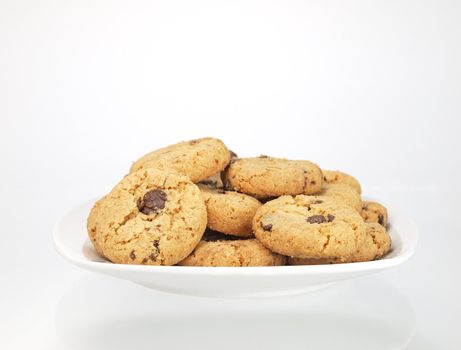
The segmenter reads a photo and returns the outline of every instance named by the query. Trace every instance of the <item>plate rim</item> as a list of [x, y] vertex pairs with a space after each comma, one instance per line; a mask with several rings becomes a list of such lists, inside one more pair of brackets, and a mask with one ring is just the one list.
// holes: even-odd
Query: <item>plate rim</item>
[[[387, 269], [402, 264], [414, 255], [419, 238], [417, 226], [414, 220], [399, 211], [399, 217], [403, 219], [411, 228], [406, 241], [409, 245], [404, 247], [403, 251], [397, 255], [390, 258], [363, 262], [319, 265], [265, 266], [235, 267], [211, 267], [189, 266], [160, 266], [125, 264], [118, 264], [110, 262], [99, 262], [90, 260], [77, 259], [69, 252], [63, 239], [62, 227], [65, 221], [71, 217], [73, 212], [80, 210], [94, 201], [94, 199], [79, 203], [62, 215], [53, 227], [53, 239], [55, 248], [62, 257], [69, 262], [77, 266], [94, 271], [109, 272], [113, 271], [122, 272], [139, 272], [157, 274], [165, 274], [169, 275], [173, 274], [184, 275], [198, 274], [203, 275], [236, 275], [240, 276], [253, 275], [308, 275], [334, 274], [348, 272], [362, 272]], [[391, 207], [390, 213], [397, 211], [396, 207]], [[90, 242], [87, 236], [83, 244]], [[400, 239], [402, 240], [401, 233], [397, 230]]]

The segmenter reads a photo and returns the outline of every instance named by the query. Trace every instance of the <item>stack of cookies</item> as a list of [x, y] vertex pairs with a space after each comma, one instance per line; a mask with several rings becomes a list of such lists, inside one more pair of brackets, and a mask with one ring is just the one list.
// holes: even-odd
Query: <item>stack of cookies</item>
[[368, 261], [381, 258], [390, 250], [391, 241], [386, 229], [388, 219], [386, 208], [378, 203], [361, 201], [361, 186], [354, 177], [339, 171], [322, 170], [313, 162], [269, 157], [239, 158], [220, 140], [213, 138], [203, 138], [173, 145], [148, 153], [133, 163], [129, 173], [109, 193], [94, 204], [88, 219], [88, 234], [97, 252], [114, 263], [154, 265], [211, 266], [268, 266], [324, 264]]

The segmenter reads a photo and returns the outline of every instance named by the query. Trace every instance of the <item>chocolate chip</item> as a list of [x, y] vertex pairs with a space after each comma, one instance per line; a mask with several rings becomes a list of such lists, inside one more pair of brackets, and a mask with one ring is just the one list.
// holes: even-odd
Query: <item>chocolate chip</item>
[[369, 209], [368, 208], [368, 205], [362, 205], [362, 209], [365, 210]]
[[154, 262], [156, 261], [158, 254], [159, 253], [152, 253], [149, 255], [149, 259], [153, 261]]
[[312, 185], [316, 185], [316, 181], [311, 181], [310, 184]]
[[135, 251], [133, 250], [131, 251], [129, 257], [130, 255], [131, 260], [135, 260], [136, 258]]
[[319, 204], [323, 203], [323, 200], [315, 200], [315, 201], [311, 203], [313, 204]]
[[323, 179], [326, 183], [327, 181], [327, 179], [325, 175], [323, 178]]
[[167, 199], [167, 196], [165, 192], [159, 189], [155, 189], [146, 193], [141, 201], [138, 202], [138, 208], [142, 213], [147, 214], [156, 213], [160, 211], [161, 209], [165, 208], [165, 203]]
[[327, 216], [328, 222], [332, 222], [335, 218], [333, 215], [329, 214]]
[[313, 224], [315, 223], [316, 224], [324, 223], [326, 220], [326, 218], [322, 215], [314, 215], [312, 216], [311, 216], [306, 219], [308, 223]]
[[159, 250], [159, 245], [160, 241], [157, 239], [156, 239], [152, 241], [152, 244], [154, 248], [154, 251], [149, 255], [149, 259], [155, 262], [159, 254], [160, 248]]
[[261, 222], [261, 226], [264, 231], [271, 231], [273, 226], [272, 224], [262, 224]]
[[142, 263], [142, 264], [146, 264], [148, 260], [147, 258], [143, 258]]
[[269, 156], [262, 154], [259, 156], [257, 157], [259, 158], [269, 158]]
[[383, 226], [384, 226], [384, 216], [381, 214], [379, 214], [378, 217], [378, 223]]

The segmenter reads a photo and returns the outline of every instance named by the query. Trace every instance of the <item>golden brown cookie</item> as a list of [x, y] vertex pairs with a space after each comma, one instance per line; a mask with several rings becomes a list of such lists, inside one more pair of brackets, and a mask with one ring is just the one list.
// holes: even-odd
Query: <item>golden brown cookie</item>
[[223, 173], [223, 182], [226, 189], [234, 190], [240, 192], [259, 198], [274, 197], [284, 195], [311, 194], [321, 191], [323, 175], [319, 167], [315, 164], [308, 161], [300, 161], [262, 156], [255, 158], [240, 158], [233, 160]]
[[359, 214], [349, 206], [328, 197], [298, 195], [297, 197], [284, 196], [266, 203], [258, 209], [253, 220], [253, 230], [257, 239], [270, 250], [288, 256], [304, 258], [335, 258], [341, 261], [350, 261], [365, 238], [366, 234], [365, 223]]
[[358, 180], [352, 176], [346, 173], [339, 171], [326, 170], [322, 169], [324, 183], [330, 184], [334, 184], [339, 183], [348, 185], [355, 189], [360, 195], [361, 193], [361, 186]]
[[103, 206], [105, 199], [108, 196], [104, 196], [104, 197], [96, 201], [93, 206], [87, 220], [87, 225], [88, 233], [90, 237], [92, 243], [95, 249], [99, 255], [104, 256], [103, 252], [98, 240], [94, 239], [93, 239], [96, 232], [95, 233], [95, 228], [97, 224], [97, 222], [101, 216], [100, 209]]
[[362, 202], [360, 194], [354, 189], [351, 186], [339, 183], [335, 184], [323, 184], [322, 190], [319, 194], [320, 196], [329, 197], [336, 200], [348, 205], [353, 208], [360, 214], [362, 210]]
[[391, 245], [391, 239], [384, 227], [376, 223], [366, 223], [366, 231], [367, 237], [363, 240], [361, 245], [359, 245], [357, 252], [352, 256], [350, 260], [343, 260], [335, 258], [323, 258], [317, 259], [301, 258], [289, 257], [287, 261], [287, 265], [318, 265], [351, 262], [360, 262], [378, 259], [382, 257], [389, 252]]
[[371, 223], [373, 222], [378, 223], [383, 226], [386, 227], [388, 223], [388, 215], [387, 210], [384, 206], [379, 203], [371, 201], [362, 201], [362, 209], [361, 213], [364, 220]]
[[148, 153], [132, 164], [131, 172], [146, 168], [169, 169], [188, 176], [192, 182], [197, 182], [219, 172], [224, 169], [230, 160], [231, 154], [227, 148], [221, 140], [213, 138], [203, 138], [194, 140], [182, 142]]
[[[372, 238], [365, 241], [365, 246], [360, 249], [359, 248], [358, 261], [365, 261], [369, 260], [378, 259], [382, 257], [388, 253], [391, 247], [392, 242], [390, 236], [386, 230], [383, 226], [377, 223], [366, 223], [367, 236]], [[373, 259], [369, 259], [370, 256]]]
[[129, 264], [174, 265], [189, 255], [193, 250], [200, 240], [205, 230], [207, 221], [206, 208], [199, 188], [189, 180], [186, 176], [152, 168], [146, 168], [129, 174], [106, 196], [96, 203], [88, 218], [88, 234], [97, 251], [113, 262]]
[[262, 204], [256, 199], [244, 194], [232, 191], [225, 191], [221, 189], [214, 189], [209, 186], [199, 184], [207, 209], [208, 222], [207, 227], [213, 230], [221, 232], [229, 235], [233, 235], [243, 237], [253, 237], [252, 226], [252, 220], [257, 210]]
[[178, 264], [184, 266], [222, 266], [233, 267], [256, 266], [276, 266], [285, 265], [286, 257], [272, 252], [266, 248], [256, 239], [247, 239], [243, 240], [233, 240], [201, 241], [195, 249], [192, 254]]

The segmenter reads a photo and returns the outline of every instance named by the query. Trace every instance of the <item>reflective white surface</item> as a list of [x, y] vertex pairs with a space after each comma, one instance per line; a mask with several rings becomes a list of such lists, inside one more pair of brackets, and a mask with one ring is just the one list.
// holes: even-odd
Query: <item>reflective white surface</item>
[[[55, 317], [56, 332], [66, 345], [88, 350], [106, 348], [121, 350], [132, 347], [151, 350], [153, 345], [175, 349], [183, 349], [200, 345], [206, 349], [228, 349], [261, 347], [275, 349], [289, 345], [296, 349], [308, 346], [317, 349], [353, 348], [364, 349], [403, 349], [413, 336], [415, 321], [414, 311], [410, 301], [403, 295], [385, 282], [371, 278], [305, 296], [279, 299], [241, 300], [223, 300], [163, 295], [125, 283], [103, 282], [93, 277], [82, 280], [80, 286], [65, 293], [57, 306]], [[386, 297], [377, 300], [378, 295], [370, 295], [370, 288], [380, 290]], [[93, 294], [92, 288], [108, 288], [110, 293]], [[80, 314], [86, 317], [75, 317]]]
[[[394, 270], [370, 277], [366, 277], [307, 295], [287, 298], [239, 299], [210, 299], [159, 293], [129, 282], [83, 271], [67, 263], [53, 251], [50, 232], [41, 232], [48, 239], [41, 243], [24, 248], [25, 255], [36, 257], [34, 262], [26, 259], [4, 261], [12, 268], [3, 270], [3, 279], [9, 283], [3, 286], [1, 304], [3, 312], [0, 318], [3, 342], [13, 349], [105, 349], [123, 349], [131, 345], [141, 349], [149, 349], [155, 344], [175, 349], [198, 346], [211, 350], [219, 344], [223, 349], [264, 347], [274, 350], [287, 343], [302, 349], [307, 343], [314, 344], [316, 349], [329, 349], [339, 347], [343, 349], [421, 349], [458, 349], [461, 339], [457, 329], [461, 315], [461, 306], [458, 301], [461, 290], [458, 270], [457, 251], [460, 240], [459, 227], [453, 219], [460, 208], [453, 193], [429, 191], [399, 191], [384, 190], [380, 197], [397, 200], [411, 211], [422, 230], [417, 252], [409, 262]], [[444, 203], [439, 206], [433, 206], [430, 215], [426, 215], [427, 203]], [[46, 223], [43, 217], [38, 222]]]

